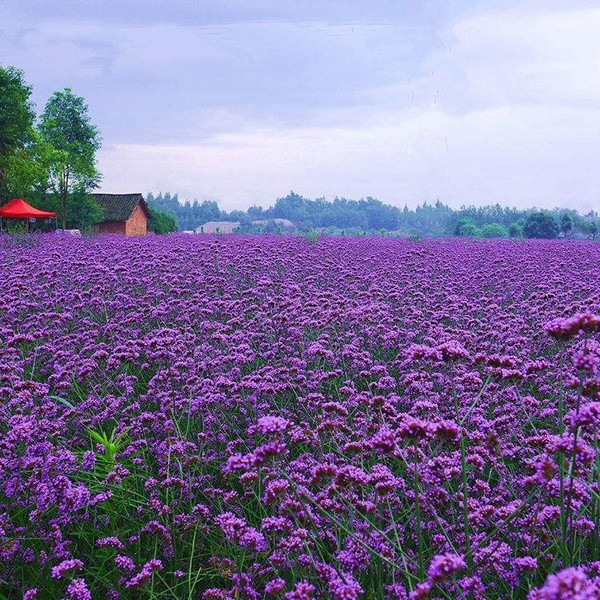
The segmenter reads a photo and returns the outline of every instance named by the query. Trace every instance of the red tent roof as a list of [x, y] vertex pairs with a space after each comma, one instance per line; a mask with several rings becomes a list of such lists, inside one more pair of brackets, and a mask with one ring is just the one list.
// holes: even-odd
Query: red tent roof
[[0, 209], [0, 217], [5, 218], [43, 218], [56, 217], [56, 212], [43, 211], [36, 209], [20, 198], [15, 198], [2, 207]]

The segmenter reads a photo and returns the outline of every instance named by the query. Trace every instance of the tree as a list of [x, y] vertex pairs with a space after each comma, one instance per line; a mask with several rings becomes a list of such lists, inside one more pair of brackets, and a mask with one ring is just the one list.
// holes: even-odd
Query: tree
[[96, 166], [96, 152], [100, 146], [100, 138], [98, 130], [90, 121], [87, 104], [83, 98], [75, 95], [69, 87], [60, 92], [55, 92], [48, 101], [40, 118], [39, 130], [43, 139], [56, 150], [50, 169], [50, 180], [52, 187], [59, 196], [63, 230], [66, 228], [67, 216], [67, 205], [70, 194], [75, 191], [86, 192], [95, 187], [100, 179], [100, 174]]
[[508, 231], [511, 238], [524, 238], [524, 227], [525, 221], [521, 219], [510, 224]]
[[102, 206], [96, 202], [92, 196], [81, 189], [77, 188], [73, 193], [71, 199], [67, 207], [67, 220], [71, 226], [84, 232], [93, 232], [96, 225], [102, 221], [104, 217], [104, 210]]
[[477, 227], [473, 220], [469, 218], [463, 218], [458, 221], [454, 231], [454, 235], [462, 237], [472, 237], [477, 235]]
[[177, 227], [175, 217], [161, 210], [151, 206], [148, 206], [150, 214], [150, 217], [148, 221], [148, 230], [152, 231], [158, 234], [162, 234], [177, 231]]
[[561, 231], [566, 238], [572, 230], [573, 226], [573, 220], [571, 216], [567, 213], [563, 213], [560, 218], [559, 226]]
[[595, 220], [585, 219], [581, 221], [580, 227], [581, 231], [591, 239], [595, 239], [598, 232], [598, 228]]
[[310, 220], [310, 210], [309, 205], [310, 201], [292, 191], [285, 197], [277, 199], [274, 206], [267, 213], [266, 218], [286, 218], [297, 224], [307, 224]]
[[558, 238], [559, 228], [553, 216], [548, 211], [538, 211], [532, 213], [527, 216], [523, 229], [525, 237], [530, 238], [536, 238], [540, 239], [545, 238]]
[[[78, 229], [84, 232], [90, 233], [94, 231], [95, 226], [104, 219], [104, 209], [96, 202], [92, 196], [79, 188], [75, 188], [70, 197], [70, 201], [66, 208], [66, 220], [70, 228]], [[48, 195], [33, 194], [31, 204], [35, 207], [53, 211], [59, 213], [60, 207], [60, 197], [54, 194]]]
[[366, 215], [368, 228], [373, 231], [379, 231], [383, 229], [390, 231], [396, 230], [398, 226], [398, 216], [399, 212], [397, 208], [392, 206], [383, 204], [380, 200], [371, 197], [367, 197], [365, 201], [361, 199], [358, 203]]
[[31, 139], [26, 146], [15, 151], [8, 160], [6, 166], [6, 187], [10, 196], [27, 198], [30, 203], [45, 199], [49, 184], [49, 175], [50, 167], [54, 160], [57, 152], [51, 145], [44, 141], [38, 132], [34, 131]]
[[508, 231], [506, 227], [498, 223], [488, 223], [481, 228], [480, 233], [481, 237], [486, 238], [504, 238], [508, 237]]
[[8, 199], [9, 191], [9, 181], [7, 177], [17, 155], [25, 149], [32, 139], [34, 130], [33, 126], [35, 115], [30, 99], [32, 88], [24, 82], [22, 71], [12, 67], [4, 68], [0, 67], [0, 201]]

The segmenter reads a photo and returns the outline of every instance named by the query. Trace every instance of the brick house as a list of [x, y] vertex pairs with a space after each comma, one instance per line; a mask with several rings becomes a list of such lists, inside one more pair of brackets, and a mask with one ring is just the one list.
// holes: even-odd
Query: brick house
[[149, 211], [145, 201], [141, 193], [134, 194], [92, 194], [93, 199], [104, 209], [104, 220], [98, 224], [97, 229], [98, 233], [117, 233], [131, 236], [146, 235], [147, 231], [147, 223], [149, 216]]

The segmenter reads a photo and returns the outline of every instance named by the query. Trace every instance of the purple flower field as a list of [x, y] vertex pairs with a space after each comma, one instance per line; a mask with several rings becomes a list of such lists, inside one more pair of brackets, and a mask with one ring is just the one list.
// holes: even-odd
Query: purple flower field
[[132, 239], [110, 236], [78, 239], [44, 236], [0, 241], [0, 598], [40, 599], [310, 599], [591, 599], [600, 597], [600, 373], [600, 244], [570, 241], [411, 241], [391, 238], [323, 238], [172, 235]]

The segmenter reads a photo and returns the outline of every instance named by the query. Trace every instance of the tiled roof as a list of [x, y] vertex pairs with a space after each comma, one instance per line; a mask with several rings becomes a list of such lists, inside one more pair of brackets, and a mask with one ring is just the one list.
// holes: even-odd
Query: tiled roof
[[287, 227], [291, 228], [295, 227], [294, 223], [288, 219], [282, 218], [275, 218], [271, 219], [267, 219], [253, 220], [252, 223], [254, 225], [266, 225], [272, 222], [283, 227]]
[[233, 233], [235, 229], [240, 228], [240, 222], [220, 221], [210, 221], [205, 223], [201, 226], [196, 228], [196, 233]]
[[129, 194], [102, 194], [97, 193], [91, 194], [93, 198], [104, 210], [104, 221], [127, 221], [139, 203], [140, 203], [147, 217], [149, 215], [148, 209], [141, 193]]

